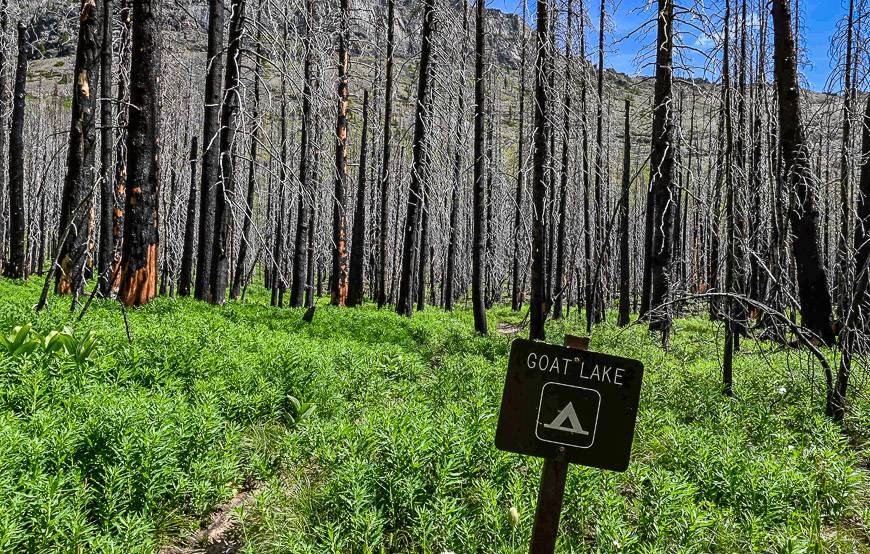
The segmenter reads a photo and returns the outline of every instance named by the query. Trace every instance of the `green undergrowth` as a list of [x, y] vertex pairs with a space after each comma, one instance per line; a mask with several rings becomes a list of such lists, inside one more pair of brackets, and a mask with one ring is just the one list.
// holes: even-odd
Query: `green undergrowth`
[[[512, 336], [498, 332], [498, 323], [518, 323], [523, 316], [502, 308], [490, 311], [490, 337], [475, 336], [471, 312], [428, 309], [409, 320], [370, 305], [354, 310], [319, 306], [313, 324], [302, 323], [300, 310], [269, 308], [263, 290], [251, 289], [248, 301], [217, 308], [186, 299], [159, 299], [142, 309], [127, 311], [132, 344], [128, 340], [119, 304], [97, 300], [81, 323], [68, 314], [69, 300], [54, 299], [51, 312], [32, 313], [41, 285], [36, 279], [25, 285], [0, 280], [0, 333], [29, 322], [40, 338], [67, 325], [76, 342], [98, 337], [92, 353], [82, 361], [66, 348], [51, 352], [38, 345], [27, 353], [0, 352], [0, 552], [149, 552], [188, 533], [216, 506], [253, 481], [264, 483], [256, 503], [243, 512], [237, 533], [244, 552], [335, 553], [397, 552], [526, 553], [535, 506], [541, 461], [493, 449], [494, 431]], [[621, 330], [608, 323], [595, 329], [591, 349], [641, 359], [646, 372], [631, 467], [623, 474], [573, 466], [569, 471], [559, 546], [561, 552], [870, 552], [870, 482], [867, 445], [870, 411], [865, 402], [855, 399], [845, 429], [822, 416], [821, 374], [806, 354], [747, 342], [735, 361], [735, 399], [724, 398], [720, 388], [721, 330], [702, 318], [679, 319], [671, 348], [665, 353], [640, 325]], [[547, 336], [559, 343], [564, 332], [580, 333], [574, 313], [566, 323], [550, 323]]]

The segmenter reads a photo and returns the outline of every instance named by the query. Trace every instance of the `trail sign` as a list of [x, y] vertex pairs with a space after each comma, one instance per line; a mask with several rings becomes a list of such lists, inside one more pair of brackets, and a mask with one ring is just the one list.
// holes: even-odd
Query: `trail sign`
[[616, 471], [625, 471], [628, 466], [635, 427], [644, 365], [635, 360], [521, 339], [513, 342], [496, 434], [496, 447], [501, 450], [551, 459], [562, 456], [566, 462]]

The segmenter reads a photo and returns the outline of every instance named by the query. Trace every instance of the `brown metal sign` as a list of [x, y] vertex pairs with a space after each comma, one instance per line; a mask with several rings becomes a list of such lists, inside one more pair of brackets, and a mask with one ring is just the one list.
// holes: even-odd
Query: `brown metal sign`
[[496, 435], [496, 447], [501, 450], [552, 459], [562, 455], [567, 462], [616, 471], [625, 471], [628, 467], [638, 408], [644, 365], [635, 360], [526, 340], [518, 339], [513, 342]]

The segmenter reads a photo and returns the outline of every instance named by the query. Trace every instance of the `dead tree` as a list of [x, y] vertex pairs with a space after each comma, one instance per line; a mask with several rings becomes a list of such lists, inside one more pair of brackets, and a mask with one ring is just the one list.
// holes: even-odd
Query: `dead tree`
[[667, 342], [671, 325], [670, 309], [667, 304], [670, 293], [670, 272], [673, 248], [672, 244], [674, 217], [673, 201], [675, 169], [674, 149], [673, 78], [673, 0], [658, 0], [656, 55], [652, 134], [651, 172], [649, 189], [652, 197], [651, 205], [653, 217], [651, 248], [645, 255], [645, 260], [649, 267], [651, 288], [649, 321], [650, 329], [662, 333], [663, 342]]
[[236, 133], [236, 121], [240, 107], [241, 46], [245, 17], [245, 0], [232, 0], [223, 99], [220, 112], [220, 128], [218, 134], [218, 144], [220, 159], [219, 178], [214, 184], [214, 233], [212, 241], [210, 291], [208, 300], [212, 303], [220, 305], [226, 303], [226, 294], [229, 281], [229, 238], [232, 232], [232, 205], [227, 201], [235, 195], [235, 176], [234, 157], [232, 152]]
[[9, 179], [8, 183], [9, 199], [9, 257], [3, 271], [4, 276], [12, 278], [27, 278], [26, 259], [26, 221], [24, 165], [25, 156], [24, 130], [28, 58], [27, 27], [19, 21], [17, 31], [17, 43], [18, 47], [13, 99], [12, 119], [9, 146]]
[[382, 308], [387, 302], [387, 249], [389, 233], [389, 210], [390, 178], [391, 139], [392, 129], [394, 44], [395, 30], [395, 0], [387, 0], [387, 45], [385, 71], [383, 146], [380, 181], [380, 227], [378, 235], [378, 274], [377, 287], [378, 295], [377, 299], [378, 307]]
[[530, 340], [545, 340], [545, 330], [546, 310], [545, 301], [546, 287], [544, 269], [545, 246], [544, 211], [546, 195], [547, 149], [547, 134], [545, 128], [548, 117], [547, 68], [550, 51], [548, 24], [549, 20], [547, 0], [539, 0], [537, 7], [537, 28], [535, 72], [536, 77], [535, 96], [535, 117], [532, 198], [532, 260], [530, 284], [531, 288], [530, 309]]
[[805, 327], [817, 335], [822, 342], [829, 344], [833, 342], [834, 336], [832, 325], [832, 301], [819, 247], [818, 214], [812, 186], [813, 176], [810, 167], [808, 147], [802, 122], [802, 110], [797, 73], [797, 61], [790, 9], [790, 0], [773, 0], [774, 62], [778, 96], [780, 139], [784, 166], [783, 170], [792, 198], [789, 218], [792, 230], [792, 252], [795, 260], [802, 322]]
[[484, 225], [485, 210], [484, 171], [486, 159], [484, 152], [484, 115], [485, 87], [484, 76], [485, 34], [484, 0], [477, 0], [475, 55], [475, 102], [473, 204], [472, 284], [472, 301], [475, 329], [478, 333], [487, 334], [487, 322], [483, 294], [483, 266], [485, 230]]
[[222, 89], [221, 82], [223, 70], [222, 58], [224, 30], [224, 11], [223, 0], [209, 0], [208, 44], [207, 49], [207, 67], [205, 83], [203, 126], [203, 149], [200, 192], [199, 234], [194, 295], [199, 300], [208, 300], [211, 287], [210, 281], [215, 227], [215, 187], [220, 178], [221, 164], [220, 141], [219, 135], [222, 100]]
[[420, 222], [422, 194], [422, 181], [426, 171], [424, 150], [426, 137], [425, 114], [429, 92], [429, 69], [431, 57], [435, 7], [434, 0], [424, 0], [421, 55], [418, 71], [418, 84], [412, 150], [412, 161], [411, 178], [403, 236], [402, 257], [398, 297], [396, 309], [400, 315], [411, 316], [413, 307], [413, 280], [416, 267], [416, 254], [418, 247], [418, 230]]
[[631, 311], [630, 300], [630, 263], [629, 240], [629, 200], [631, 180], [630, 176], [631, 166], [631, 131], [630, 120], [631, 104], [630, 99], [625, 99], [623, 171], [620, 203], [619, 207], [620, 225], [620, 273], [618, 326], [625, 326], [629, 324]]
[[347, 179], [347, 141], [349, 80], [348, 76], [349, 64], [349, 7], [348, 0], [340, 0], [340, 23], [338, 55], [338, 81], [337, 85], [338, 101], [336, 124], [335, 163], [335, 175], [333, 206], [333, 229], [332, 270], [330, 280], [331, 305], [344, 306], [347, 298], [348, 276], [346, 183]]
[[113, 37], [113, 25], [112, 0], [104, 0], [103, 19], [103, 40], [101, 56], [100, 104], [101, 118], [100, 124], [101, 192], [99, 238], [98, 268], [99, 292], [104, 298], [110, 294], [112, 285], [110, 274], [115, 264], [115, 249], [113, 229], [114, 221], [114, 187], [112, 159], [114, 145], [112, 128], [113, 124], [112, 85], [113, 73], [112, 69], [113, 53], [112, 49]]
[[189, 296], [191, 289], [194, 254], [194, 244], [196, 231], [197, 213], [197, 169], [199, 153], [198, 146], [198, 137], [193, 135], [191, 142], [189, 162], [190, 168], [190, 189], [187, 206], [183, 247], [178, 288], [178, 295], [183, 296]]
[[66, 237], [60, 246], [59, 271], [56, 275], [55, 289], [58, 294], [78, 294], [82, 291], [88, 247], [87, 243], [93, 223], [92, 211], [88, 209], [93, 197], [96, 176], [94, 169], [96, 138], [96, 122], [95, 118], [100, 58], [103, 41], [103, 0], [80, 0], [79, 31], [73, 80], [68, 155], [61, 204], [60, 224], [58, 234]]
[[314, 0], [306, 0], [305, 33], [303, 39], [303, 48], [304, 52], [300, 157], [299, 175], [300, 189], [298, 200], [296, 234], [294, 242], [294, 250], [292, 272], [291, 297], [290, 302], [292, 307], [301, 307], [305, 299], [306, 286], [309, 281], [307, 268], [312, 261], [309, 258], [307, 245], [309, 241], [309, 235], [314, 232], [310, 224], [313, 214], [314, 191], [312, 186], [311, 149], [311, 131], [309, 127], [311, 123], [312, 83], [312, 48], [314, 32], [315, 16]]
[[149, 302], [156, 294], [157, 272], [159, 184], [160, 116], [161, 35], [158, 18], [159, 0], [139, 0], [133, 5], [130, 95], [131, 105], [127, 140], [128, 159], [127, 163], [129, 188], [126, 202], [124, 235], [121, 264], [121, 282], [119, 297], [126, 306], [138, 306]]
[[367, 193], [366, 182], [368, 125], [369, 111], [369, 91], [365, 89], [363, 100], [363, 115], [358, 173], [357, 190], [352, 237], [352, 245], [348, 283], [347, 306], [354, 307], [362, 304], [363, 299], [365, 276], [366, 224], [366, 197]]

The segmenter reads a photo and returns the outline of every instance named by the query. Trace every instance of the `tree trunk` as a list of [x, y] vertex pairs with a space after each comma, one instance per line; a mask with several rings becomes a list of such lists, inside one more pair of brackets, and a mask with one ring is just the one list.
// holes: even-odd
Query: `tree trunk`
[[106, 298], [111, 292], [111, 273], [115, 263], [115, 249], [113, 229], [114, 221], [114, 187], [112, 159], [113, 149], [113, 131], [112, 81], [113, 75], [112, 67], [113, 55], [112, 49], [113, 37], [113, 25], [112, 0], [104, 0], [103, 19], [103, 38], [101, 58], [101, 96], [100, 100], [101, 114], [101, 136], [100, 140], [101, 170], [101, 195], [98, 267], [99, 293]]
[[313, 234], [314, 230], [310, 228], [309, 222], [313, 208], [314, 192], [311, 177], [310, 159], [311, 154], [310, 133], [312, 90], [312, 44], [314, 36], [315, 13], [314, 0], [306, 0], [306, 30], [303, 41], [304, 58], [303, 65], [303, 79], [300, 157], [300, 167], [299, 171], [300, 191], [298, 202], [296, 234], [294, 244], [291, 293], [290, 304], [294, 307], [301, 307], [304, 303], [307, 278], [308, 254], [306, 246], [309, 234]]
[[818, 231], [818, 212], [815, 205], [808, 151], [803, 129], [795, 43], [792, 32], [789, 0], [773, 0], [774, 48], [775, 68], [779, 105], [780, 141], [788, 186], [794, 196], [789, 214], [792, 231], [792, 250], [796, 265], [802, 324], [827, 344], [832, 343], [834, 338], [832, 326], [832, 301], [820, 253]]
[[398, 299], [396, 309], [399, 314], [411, 317], [413, 307], [413, 286], [416, 252], [418, 245], [418, 229], [421, 215], [422, 183], [425, 174], [424, 143], [426, 139], [425, 116], [425, 108], [428, 104], [429, 86], [429, 70], [432, 47], [431, 41], [433, 32], [435, 11], [434, 0], [424, 0], [421, 56], [418, 71], [418, 87], [412, 151], [412, 173], [408, 199], [406, 220], [404, 225], [401, 269]]
[[338, 57], [338, 99], [335, 152], [335, 166], [336, 174], [334, 186], [333, 211], [333, 236], [332, 269], [330, 280], [330, 288], [331, 304], [335, 306], [344, 306], [347, 300], [348, 288], [347, 217], [346, 195], [347, 183], [347, 130], [349, 86], [348, 82], [349, 56], [349, 11], [348, 0], [340, 0], [340, 23]]
[[647, 255], [650, 265], [651, 288], [649, 321], [651, 330], [661, 331], [664, 343], [668, 340], [671, 324], [671, 310], [666, 304], [669, 298], [671, 285], [669, 276], [673, 253], [672, 234], [674, 218], [673, 201], [675, 168], [674, 157], [674, 124], [672, 82], [673, 28], [673, 0], [658, 0], [658, 18], [654, 110], [652, 133], [652, 142], [650, 190], [652, 194], [653, 222], [652, 249]]
[[544, 298], [545, 294], [544, 252], [544, 224], [545, 184], [547, 165], [547, 140], [545, 127], [548, 116], [548, 95], [546, 87], [546, 69], [550, 52], [548, 25], [549, 21], [547, 0], [539, 0], [537, 7], [537, 56], [535, 64], [536, 81], [533, 173], [532, 192], [532, 261], [530, 285], [531, 289], [530, 308], [530, 340], [545, 340], [545, 323], [546, 315]]
[[130, 184], [126, 202], [124, 235], [121, 265], [121, 283], [119, 297], [126, 306], [142, 306], [156, 295], [158, 233], [160, 118], [161, 35], [158, 19], [159, 8], [155, 0], [137, 0], [133, 8], [130, 98], [133, 107], [130, 111], [128, 133], [128, 180]]
[[[514, 246], [512, 264], [512, 311], [519, 311], [522, 305], [522, 291], [520, 287], [520, 237], [522, 222], [522, 205], [525, 176], [524, 159], [525, 152], [524, 135], [526, 83], [526, 60], [527, 56], [526, 33], [526, 27], [524, 24], [521, 31], [522, 35], [520, 77], [519, 110], [519, 115], [517, 157], [517, 180], [515, 196], [514, 217]], [[522, 21], [527, 21], [527, 2], [523, 0], [523, 14]]]
[[[258, 24], [254, 79], [254, 91], [252, 121], [252, 128], [249, 151], [248, 185], [244, 210], [244, 218], [242, 234], [242, 241], [239, 249], [236, 269], [230, 294], [232, 299], [237, 300], [241, 295], [241, 288], [247, 271], [246, 267], [249, 248], [253, 239], [252, 234], [255, 207], [256, 187], [256, 170], [258, 154], [260, 117], [260, 105], [262, 66], [261, 62], [263, 54], [261, 36]], [[260, 13], [258, 9], [258, 23], [261, 21]], [[253, 264], [256, 266], [256, 259]]]
[[380, 181], [380, 222], [378, 256], [379, 263], [378, 272], [378, 307], [382, 308], [387, 302], [387, 262], [389, 227], [390, 162], [391, 154], [390, 146], [392, 130], [393, 89], [394, 37], [395, 20], [394, 13], [395, 0], [387, 0], [388, 9], [387, 14], [387, 46], [385, 76], [383, 147]]
[[94, 193], [94, 164], [96, 140], [96, 125], [95, 116], [100, 57], [103, 40], [103, 0], [81, 0], [79, 32], [74, 72], [71, 109], [71, 120], [66, 170], [62, 198], [59, 236], [67, 235], [62, 244], [59, 258], [60, 270], [56, 275], [55, 289], [58, 294], [78, 294], [82, 291], [89, 235], [93, 222], [93, 215], [90, 209]]
[[474, 180], [473, 191], [472, 300], [475, 328], [478, 333], [487, 334], [487, 321], [483, 295], [483, 266], [485, 230], [484, 225], [485, 210], [484, 171], [486, 159], [484, 153], [484, 111], [485, 93], [484, 70], [485, 29], [484, 4], [483, 0], [477, 0], [475, 55], [475, 117], [474, 140]]
[[363, 101], [363, 118], [358, 171], [357, 192], [352, 235], [352, 247], [350, 259], [350, 266], [348, 284], [347, 306], [354, 307], [362, 304], [364, 295], [366, 235], [366, 183], [369, 95], [369, 91], [365, 89]]
[[223, 305], [226, 301], [226, 296], [229, 279], [229, 258], [230, 249], [229, 240], [232, 235], [232, 205], [229, 201], [235, 195], [235, 164], [232, 150], [235, 140], [236, 121], [240, 107], [240, 93], [241, 51], [245, 17], [245, 0], [232, 0], [223, 100], [220, 113], [219, 145], [220, 167], [219, 179], [215, 183], [214, 206], [214, 232], [212, 245], [209, 301], [214, 304]]
[[197, 207], [197, 188], [196, 181], [197, 177], [198, 147], [198, 137], [194, 135], [191, 142], [190, 158], [189, 162], [191, 178], [185, 227], [184, 242], [178, 288], [178, 295], [183, 296], [190, 296], [194, 251], [193, 253], [196, 229]]
[[566, 13], [567, 23], [567, 29], [565, 49], [565, 102], [564, 106], [562, 156], [560, 172], [560, 190], [559, 219], [557, 235], [557, 249], [555, 275], [555, 297], [553, 319], [561, 319], [563, 314], [563, 306], [567, 285], [564, 267], [565, 263], [567, 202], [569, 171], [570, 139], [571, 135], [570, 118], [572, 107], [572, 94], [571, 51], [573, 47], [572, 26], [572, 1], [568, 0]]
[[630, 99], [625, 99], [624, 141], [623, 168], [620, 207], [620, 278], [618, 326], [625, 326], [629, 324], [631, 311], [630, 300], [630, 264], [629, 241], [629, 199], [631, 179], [630, 175], [631, 167], [631, 135], [630, 116], [631, 106]]
[[17, 32], [18, 49], [14, 88], [11, 128], [9, 144], [9, 257], [4, 269], [4, 276], [11, 278], [26, 278], [26, 246], [25, 193], [24, 167], [25, 153], [24, 134], [26, 93], [28, 58], [27, 27], [19, 21]]
[[209, 0], [209, 16], [206, 78], [205, 82], [203, 128], [203, 152], [201, 176], [200, 200], [199, 236], [195, 285], [195, 297], [199, 300], [208, 300], [212, 288], [210, 283], [215, 227], [215, 190], [217, 183], [221, 178], [220, 123], [222, 100], [222, 91], [221, 82], [223, 70], [222, 58], [224, 29], [224, 11], [223, 0]]

